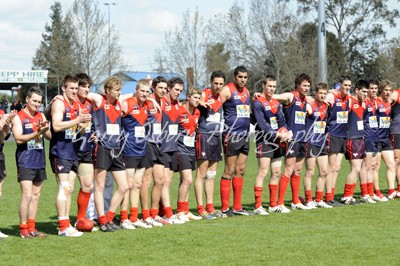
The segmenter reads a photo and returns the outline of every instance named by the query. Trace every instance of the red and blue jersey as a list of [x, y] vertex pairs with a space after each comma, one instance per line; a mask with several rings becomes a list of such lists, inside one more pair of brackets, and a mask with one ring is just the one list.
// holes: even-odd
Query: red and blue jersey
[[[93, 142], [91, 141], [92, 129], [92, 122], [89, 122], [84, 128], [80, 129], [81, 131], [82, 132], [77, 132], [76, 137], [77, 140], [74, 141], [74, 145], [76, 152], [80, 151], [81, 152], [88, 152], [92, 150]], [[92, 106], [91, 102], [86, 99], [85, 99], [83, 103], [79, 101], [78, 101], [80, 108], [81, 112], [85, 114], [92, 114]]]
[[179, 131], [178, 144], [178, 153], [183, 154], [191, 155], [195, 156], [195, 136], [198, 123], [200, 115], [200, 111], [196, 108], [194, 108], [192, 115], [185, 106], [181, 105], [180, 108], [180, 115], [178, 131]]
[[[40, 135], [35, 138], [31, 140], [26, 143], [21, 144], [17, 144], [16, 157], [17, 167], [22, 167], [32, 169], [41, 169], [45, 168], [46, 163], [43, 137], [44, 136]], [[22, 131], [22, 135], [27, 135], [38, 131], [38, 126], [44, 119], [41, 113], [37, 112], [33, 117], [27, 113], [23, 109], [17, 113], [21, 121]]]
[[252, 102], [251, 107], [251, 120], [255, 122], [256, 140], [257, 144], [270, 142], [271, 144], [275, 141], [277, 130], [282, 127], [287, 127], [284, 115], [283, 116], [281, 105], [276, 99], [267, 100], [264, 96], [260, 96]]
[[[55, 132], [51, 122], [51, 131], [52, 137], [50, 141], [50, 154], [62, 159], [69, 160], [77, 160], [78, 158], [75, 150], [74, 143], [76, 141], [77, 127], [76, 125], [72, 126], [72, 127], [62, 131]], [[67, 99], [63, 98], [63, 103], [65, 110], [63, 114], [62, 122], [74, 120], [79, 114], [79, 105], [78, 101], [74, 100], [71, 106]], [[55, 101], [61, 101], [61, 99], [56, 98]]]
[[148, 116], [148, 111], [147, 102], [144, 102], [142, 106], [139, 105], [135, 97], [128, 98], [126, 101], [128, 108], [126, 113], [122, 117], [122, 123], [124, 139], [123, 150], [123, 155], [126, 156], [140, 157], [145, 156], [146, 150], [146, 135], [145, 124], [147, 120]]
[[248, 89], [245, 87], [240, 91], [235, 85], [234, 83], [229, 83], [225, 85], [230, 89], [231, 96], [223, 105], [224, 118], [225, 122], [224, 129], [224, 133], [227, 133], [235, 135], [246, 136], [249, 134], [250, 126], [250, 95]]
[[146, 128], [146, 141], [149, 142], [157, 144], [161, 144], [161, 138], [162, 128], [161, 124], [162, 120], [162, 112], [159, 112], [154, 106], [153, 102], [149, 101], [147, 101], [148, 113], [147, 122], [145, 126]]
[[391, 105], [389, 101], [383, 101], [381, 97], [376, 98], [377, 110], [377, 114], [379, 126], [378, 131], [378, 135], [380, 140], [383, 140], [388, 138], [389, 130], [389, 128], [391, 124]]
[[359, 102], [355, 97], [351, 96], [350, 96], [348, 101], [349, 103], [348, 121], [347, 126], [347, 134], [346, 139], [350, 139], [363, 138], [365, 137], [364, 130], [364, 123], [363, 119], [364, 111], [365, 110], [362, 104], [362, 102]]
[[379, 141], [379, 137], [378, 130], [379, 126], [377, 112], [377, 107], [376, 100], [374, 99], [367, 98], [365, 102], [364, 120], [364, 127], [365, 137], [370, 140], [376, 142], [374, 141]]
[[204, 101], [212, 107], [210, 108], [205, 108], [199, 105], [200, 115], [200, 119], [198, 125], [198, 132], [208, 134], [220, 134], [221, 127], [222, 109], [222, 100], [219, 94], [214, 96], [209, 87], [203, 90], [205, 97]]
[[349, 108], [348, 103], [349, 95], [342, 96], [340, 92], [334, 91], [330, 93], [332, 93], [334, 97], [333, 104], [329, 104], [328, 112], [327, 129], [330, 135], [340, 138], [346, 138], [346, 125], [348, 121], [348, 116]]
[[390, 134], [400, 134], [400, 89], [398, 89], [397, 92], [397, 96], [396, 100], [392, 103], [391, 108], [391, 123], [389, 129]]
[[322, 147], [325, 145], [326, 135], [326, 124], [328, 112], [328, 106], [325, 102], [319, 103], [315, 100], [312, 106], [311, 104], [312, 114], [307, 114], [306, 119], [306, 124], [307, 136], [306, 138], [307, 142], [317, 147]]
[[121, 136], [121, 105], [117, 99], [113, 104], [109, 103], [105, 95], [103, 95], [102, 101], [99, 107], [93, 109], [93, 120], [94, 128], [99, 144], [107, 149], [118, 149], [121, 147], [123, 140], [123, 136]]
[[177, 151], [178, 127], [179, 126], [180, 110], [179, 102], [177, 101], [170, 103], [167, 99], [163, 98], [162, 101], [162, 123], [161, 150], [163, 152], [172, 152]]
[[292, 102], [287, 105], [283, 105], [283, 111], [288, 128], [289, 131], [290, 129], [293, 133], [293, 140], [299, 142], [305, 142], [306, 130], [305, 120], [306, 116], [306, 110], [307, 104], [306, 97], [301, 98], [297, 91], [292, 91], [293, 97]]

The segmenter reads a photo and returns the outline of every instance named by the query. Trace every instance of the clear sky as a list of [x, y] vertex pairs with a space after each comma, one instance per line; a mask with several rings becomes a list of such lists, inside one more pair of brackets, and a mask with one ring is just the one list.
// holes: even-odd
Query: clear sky
[[[155, 49], [161, 46], [165, 31], [178, 26], [182, 18], [182, 13], [189, 8], [193, 10], [198, 6], [200, 13], [206, 20], [219, 13], [224, 13], [232, 4], [234, 0], [133, 0], [108, 0], [99, 2], [107, 20], [108, 9], [104, 2], [113, 2], [118, 5], [111, 6], [111, 23], [116, 27], [120, 34], [120, 42], [124, 59], [131, 66], [131, 70], [144, 71], [151, 70], [152, 57]], [[1, 5], [0, 12], [0, 70], [29, 70], [32, 65], [32, 58], [39, 46], [46, 22], [50, 22], [50, 6], [55, 2], [51, 0], [0, 0]], [[73, 0], [60, 0], [64, 14], [71, 7]], [[398, 35], [399, 27], [390, 30], [391, 36]], [[396, 0], [390, 0], [391, 6], [395, 6]]]

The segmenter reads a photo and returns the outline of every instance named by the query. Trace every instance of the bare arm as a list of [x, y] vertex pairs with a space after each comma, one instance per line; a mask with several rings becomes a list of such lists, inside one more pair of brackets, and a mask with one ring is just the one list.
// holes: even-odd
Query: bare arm
[[294, 99], [294, 95], [291, 93], [283, 93], [281, 94], [274, 94], [272, 97], [272, 98], [277, 100], [281, 103], [285, 105], [286, 105], [290, 104], [293, 100]]
[[229, 87], [225, 86], [224, 86], [220, 93], [221, 99], [223, 104], [224, 103], [231, 97], [231, 95]]
[[51, 111], [52, 115], [52, 125], [55, 132], [58, 132], [63, 131], [81, 123], [85, 123], [90, 121], [91, 119], [91, 115], [89, 114], [83, 114], [80, 110], [78, 117], [72, 120], [67, 121], [63, 121], [62, 122], [65, 109], [63, 102], [57, 100], [53, 102]]

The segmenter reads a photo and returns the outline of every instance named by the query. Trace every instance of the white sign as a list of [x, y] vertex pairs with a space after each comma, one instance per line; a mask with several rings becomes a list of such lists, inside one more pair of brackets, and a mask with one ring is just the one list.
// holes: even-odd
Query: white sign
[[0, 70], [0, 83], [47, 83], [48, 70], [34, 70], [22, 71], [4, 70], [6, 71]]

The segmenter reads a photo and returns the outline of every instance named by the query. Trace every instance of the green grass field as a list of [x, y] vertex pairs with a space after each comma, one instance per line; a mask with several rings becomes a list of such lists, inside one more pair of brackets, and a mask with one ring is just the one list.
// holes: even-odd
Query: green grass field
[[[79, 238], [65, 238], [57, 236], [57, 219], [55, 207], [56, 183], [49, 166], [47, 169], [48, 179], [43, 186], [37, 220], [37, 228], [50, 235], [43, 239], [20, 239], [18, 228], [18, 207], [20, 199], [20, 192], [17, 180], [14, 155], [15, 144], [9, 141], [5, 146], [6, 162], [8, 175], [3, 186], [3, 197], [0, 202], [0, 230], [11, 236], [6, 239], [0, 239], [0, 265], [100, 265], [172, 265], [176, 264], [191, 265], [320, 265], [400, 265], [399, 249], [400, 241], [399, 211], [400, 199], [384, 203], [305, 211], [293, 211], [287, 215], [275, 213], [265, 216], [238, 217], [208, 221], [194, 221], [181, 225], [174, 225], [148, 229], [137, 229], [133, 231], [120, 230], [113, 233], [94, 232], [85, 234]], [[254, 198], [253, 193], [253, 184], [257, 169], [257, 162], [253, 151], [249, 158], [243, 194], [244, 207], [253, 211]], [[343, 184], [349, 168], [344, 160], [337, 188], [338, 193], [343, 192]], [[175, 175], [172, 193], [172, 202], [176, 202], [178, 181], [179, 177]], [[193, 189], [191, 190], [190, 207], [194, 213], [196, 209]], [[219, 179], [216, 180], [216, 205], [220, 207], [219, 190]], [[382, 188], [386, 193], [385, 168], [381, 172]], [[268, 197], [268, 190], [264, 188], [263, 205], [267, 207]], [[76, 192], [71, 217], [74, 222], [76, 211]], [[221, 177], [222, 163], [217, 174]], [[286, 196], [289, 204], [290, 188]], [[355, 195], [359, 198], [359, 186]]]

